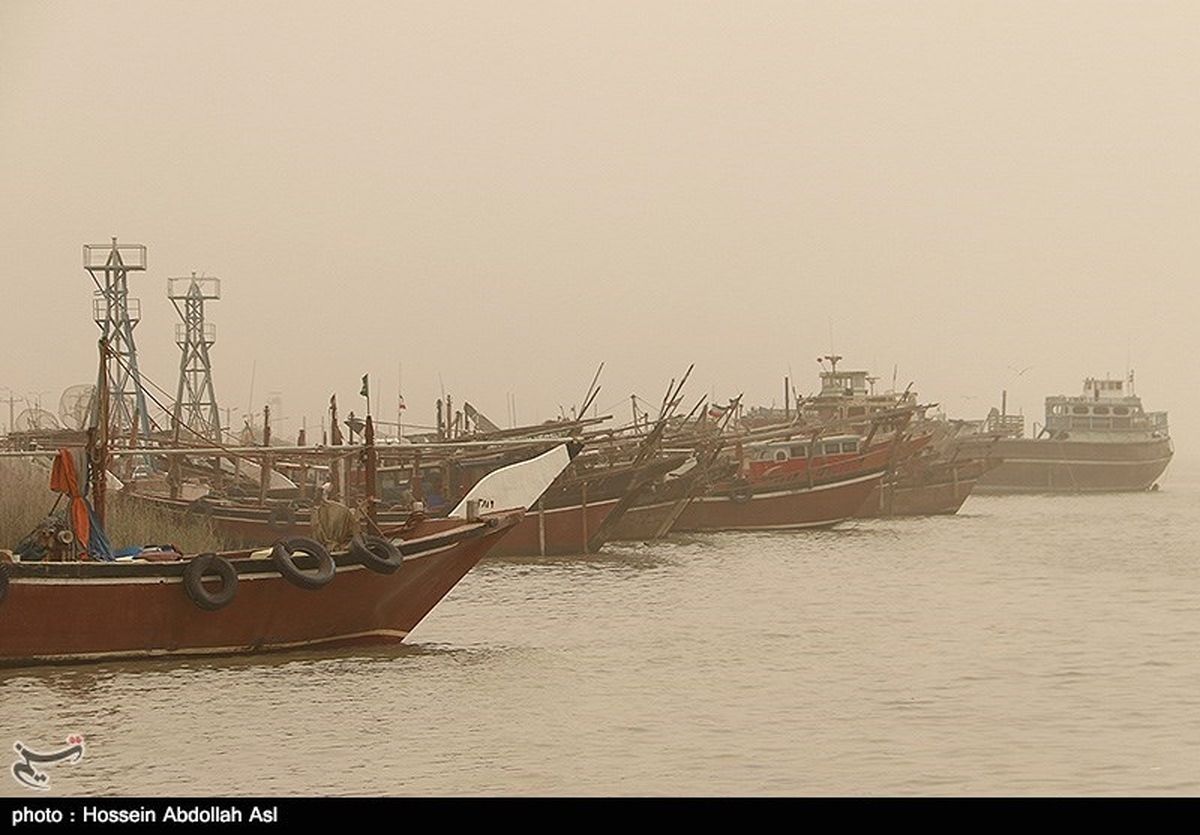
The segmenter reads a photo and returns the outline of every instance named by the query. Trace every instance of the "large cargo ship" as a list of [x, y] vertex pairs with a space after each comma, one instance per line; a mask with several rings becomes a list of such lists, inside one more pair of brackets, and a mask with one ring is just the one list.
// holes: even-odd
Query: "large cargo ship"
[[977, 493], [1073, 493], [1139, 491], [1153, 489], [1173, 456], [1166, 412], [1145, 412], [1140, 398], [1133, 393], [1132, 374], [1128, 380], [1086, 378], [1081, 396], [1053, 396], [1045, 399], [1045, 425], [1031, 438], [1024, 438], [1023, 418], [993, 412], [988, 422], [1004, 428], [1014, 435], [995, 442], [994, 453], [1003, 463], [983, 475], [976, 484]]

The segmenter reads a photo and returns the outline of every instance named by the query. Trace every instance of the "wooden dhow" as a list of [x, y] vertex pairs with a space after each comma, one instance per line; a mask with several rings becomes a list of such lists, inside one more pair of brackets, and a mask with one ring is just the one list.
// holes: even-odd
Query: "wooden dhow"
[[[271, 549], [196, 555], [149, 553], [124, 559], [101, 559], [86, 551], [79, 559], [0, 562], [0, 665], [22, 665], [121, 658], [252, 653], [308, 647], [402, 641], [465, 574], [517, 525], [529, 506], [570, 462], [570, 448], [561, 444], [535, 458], [497, 470], [481, 481], [448, 517], [422, 520], [399, 538], [356, 536], [348, 548], [328, 552], [318, 543], [301, 538], [282, 537]], [[87, 533], [75, 540], [88, 542]]]

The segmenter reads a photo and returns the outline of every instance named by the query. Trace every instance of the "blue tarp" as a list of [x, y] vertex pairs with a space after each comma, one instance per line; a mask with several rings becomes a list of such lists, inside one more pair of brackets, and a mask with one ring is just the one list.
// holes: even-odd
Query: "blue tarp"
[[91, 503], [87, 498], [89, 491], [92, 475], [92, 465], [89, 460], [86, 467], [86, 475], [82, 491], [87, 509], [90, 525], [89, 540], [87, 544], [88, 553], [95, 559], [102, 561], [111, 561], [115, 559], [111, 545]]

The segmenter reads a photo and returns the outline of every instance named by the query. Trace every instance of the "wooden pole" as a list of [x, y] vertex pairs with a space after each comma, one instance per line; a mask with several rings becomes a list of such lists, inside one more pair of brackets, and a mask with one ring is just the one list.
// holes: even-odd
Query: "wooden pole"
[[539, 497], [537, 504], [538, 511], [539, 553], [540, 556], [545, 556], [546, 552], [545, 508], [543, 498]]
[[[336, 395], [332, 395], [330, 403], [330, 443], [334, 446], [342, 446], [342, 439], [338, 419]], [[342, 489], [341, 462], [337, 461], [331, 463], [329, 470], [329, 478], [331, 486], [331, 498], [340, 498]]]
[[375, 446], [375, 435], [372, 417], [368, 415], [365, 420], [364, 434], [365, 438], [365, 478], [366, 512], [369, 519], [374, 522], [376, 514], [377, 487], [376, 483], [377, 465], [377, 454]]
[[106, 522], [106, 498], [108, 455], [108, 430], [110, 402], [109, 379], [107, 370], [108, 356], [107, 340], [101, 339], [99, 343], [100, 349], [101, 378], [103, 382], [99, 395], [99, 404], [98, 427], [92, 428], [89, 432], [94, 451], [93, 472], [93, 505], [99, 524], [103, 528]]
[[588, 482], [585, 480], [581, 485], [581, 500], [582, 522], [582, 537], [583, 545], [582, 550], [584, 554], [589, 553], [588, 518], [587, 489]]
[[415, 453], [412, 466], [412, 473], [410, 479], [410, 484], [414, 502], [424, 502], [423, 486], [421, 476], [421, 461], [422, 457], [420, 448]]
[[[270, 455], [264, 454], [260, 460], [260, 490], [259, 501], [260, 505], [265, 504], [270, 482]], [[271, 435], [270, 426], [270, 406], [265, 404], [263, 415], [264, 420], [263, 435], [263, 448], [269, 448]]]

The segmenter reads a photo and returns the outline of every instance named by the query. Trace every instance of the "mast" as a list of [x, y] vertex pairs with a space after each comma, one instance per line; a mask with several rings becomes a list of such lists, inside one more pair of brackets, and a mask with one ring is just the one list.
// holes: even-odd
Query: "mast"
[[[100, 384], [97, 390], [95, 419], [88, 430], [88, 450], [91, 469], [90, 475], [92, 479], [93, 506], [99, 525], [104, 528], [106, 520], [106, 489], [108, 457], [109, 393], [108, 385]], [[100, 366], [98, 376], [101, 383], [105, 382], [109, 357], [107, 340], [102, 337], [99, 341]]]
[[373, 522], [376, 514], [377, 472], [377, 452], [375, 446], [375, 435], [373, 417], [369, 413], [365, 419], [364, 433], [365, 449], [365, 478], [366, 514]]

